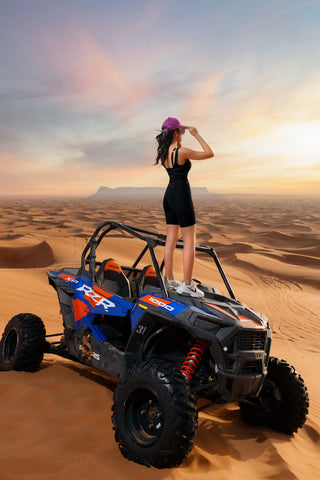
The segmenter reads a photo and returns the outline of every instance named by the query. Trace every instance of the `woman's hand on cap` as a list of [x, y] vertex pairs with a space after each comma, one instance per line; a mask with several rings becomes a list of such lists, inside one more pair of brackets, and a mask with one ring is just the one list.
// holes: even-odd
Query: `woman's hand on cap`
[[198, 134], [198, 132], [197, 128], [189, 126], [188, 125], [188, 130], [190, 134], [194, 136]]

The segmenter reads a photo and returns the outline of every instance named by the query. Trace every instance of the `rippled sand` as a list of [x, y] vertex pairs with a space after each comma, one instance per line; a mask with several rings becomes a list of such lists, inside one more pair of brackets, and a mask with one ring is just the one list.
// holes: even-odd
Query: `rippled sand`
[[[114, 384], [106, 375], [96, 373], [86, 367], [47, 354], [38, 373], [0, 372], [1, 480], [28, 480], [103, 478], [126, 479], [139, 476], [148, 479], [212, 479], [288, 479], [317, 480], [320, 463], [320, 384], [319, 380], [320, 296], [320, 201], [308, 199], [301, 200], [268, 198], [218, 197], [212, 201], [200, 200], [195, 202], [197, 217], [197, 241], [215, 247], [238, 299], [268, 315], [274, 334], [272, 355], [284, 358], [294, 365], [304, 378], [310, 394], [310, 413], [304, 428], [291, 438], [264, 428], [258, 430], [243, 423], [237, 405], [215, 406], [200, 414], [194, 450], [179, 468], [161, 471], [146, 468], [125, 460], [119, 452], [114, 439], [111, 422], [111, 409]], [[62, 331], [56, 292], [48, 285], [46, 272], [57, 267], [78, 265], [81, 253], [89, 237], [100, 222], [110, 219], [165, 233], [161, 201], [135, 200], [91, 201], [85, 200], [0, 200], [0, 331], [12, 316], [21, 312], [33, 312], [44, 320], [48, 334]], [[113, 232], [107, 248], [102, 254], [129, 261], [132, 253], [127, 240], [120, 232]], [[200, 254], [194, 275], [213, 284], [219, 280], [212, 272], [212, 262]], [[176, 255], [176, 273], [181, 276], [181, 260]]]

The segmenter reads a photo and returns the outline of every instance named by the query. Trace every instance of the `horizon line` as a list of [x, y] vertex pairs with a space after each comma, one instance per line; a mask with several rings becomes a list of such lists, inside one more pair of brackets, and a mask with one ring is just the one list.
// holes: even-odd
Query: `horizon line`
[[[102, 197], [96, 196], [97, 191], [93, 194], [63, 194], [53, 193], [49, 194], [37, 193], [24, 193], [0, 194], [0, 200], [13, 199], [29, 199], [33, 198], [40, 199], [38, 198], [49, 199], [62, 199], [66, 198], [71, 199], [104, 200], [137, 198], [141, 198], [141, 195], [137, 194], [126, 195], [115, 197]], [[320, 199], [320, 192], [318, 195], [314, 193], [309, 194], [303, 193], [254, 193], [232, 192], [218, 193], [208, 190], [208, 195], [212, 194], [216, 197], [267, 197], [296, 198]], [[165, 187], [106, 187], [113, 190], [120, 188], [145, 189], [150, 188], [154, 189], [156, 188], [165, 190]], [[153, 196], [147, 196], [142, 198], [153, 199], [158, 199], [158, 194]], [[193, 187], [196, 188], [208, 188], [206, 187]], [[208, 199], [204, 195], [203, 199]]]

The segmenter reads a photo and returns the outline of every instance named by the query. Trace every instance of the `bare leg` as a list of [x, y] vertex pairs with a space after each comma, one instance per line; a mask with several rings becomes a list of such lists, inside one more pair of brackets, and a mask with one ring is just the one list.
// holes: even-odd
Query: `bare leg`
[[167, 279], [171, 280], [174, 278], [173, 269], [173, 255], [176, 243], [177, 243], [179, 234], [179, 225], [167, 224], [166, 233], [167, 236], [164, 250], [164, 254], [165, 274]]
[[182, 228], [182, 234], [184, 243], [183, 254], [183, 263], [184, 277], [184, 281], [188, 286], [192, 279], [193, 266], [194, 262], [195, 252], [196, 227], [195, 224], [191, 226]]

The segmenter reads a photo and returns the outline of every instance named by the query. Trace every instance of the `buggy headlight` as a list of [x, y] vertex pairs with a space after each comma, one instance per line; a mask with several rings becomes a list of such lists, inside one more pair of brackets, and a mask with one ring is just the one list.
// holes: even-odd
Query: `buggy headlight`
[[214, 320], [210, 317], [197, 317], [194, 322], [194, 325], [200, 329], [212, 332], [216, 332], [220, 327], [220, 325], [214, 322]]

